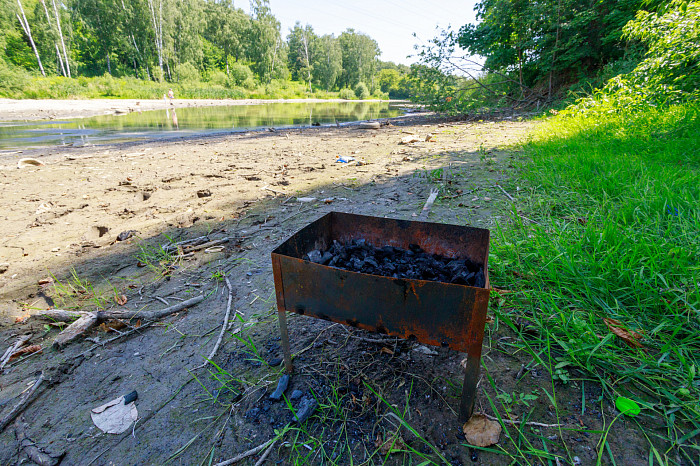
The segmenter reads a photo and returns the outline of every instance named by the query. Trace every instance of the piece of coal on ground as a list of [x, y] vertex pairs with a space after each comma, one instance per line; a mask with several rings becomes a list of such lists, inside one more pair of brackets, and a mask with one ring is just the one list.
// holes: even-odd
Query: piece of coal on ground
[[397, 278], [415, 279], [435, 281], [479, 287], [485, 287], [485, 277], [483, 266], [476, 264], [468, 259], [450, 258], [425, 252], [419, 245], [411, 244], [407, 250], [390, 246], [376, 248], [370, 245], [363, 239], [357, 239], [343, 244], [334, 240], [333, 244], [327, 251], [316, 249], [306, 254], [303, 259], [320, 264], [352, 271]]

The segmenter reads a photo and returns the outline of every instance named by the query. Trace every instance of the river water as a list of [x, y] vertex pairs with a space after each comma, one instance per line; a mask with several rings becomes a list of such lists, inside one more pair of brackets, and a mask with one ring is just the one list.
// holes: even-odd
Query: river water
[[308, 126], [314, 124], [324, 125], [399, 116], [404, 112], [401, 106], [385, 102], [350, 102], [300, 103], [287, 102], [250, 105], [199, 107], [184, 107], [175, 109], [165, 104], [163, 110], [136, 112], [120, 115], [110, 115], [62, 120], [23, 122], [0, 122], [0, 151], [9, 151], [24, 148], [35, 148], [59, 146], [81, 146], [141, 140], [191, 136], [252, 130], [264, 128], [284, 128]]

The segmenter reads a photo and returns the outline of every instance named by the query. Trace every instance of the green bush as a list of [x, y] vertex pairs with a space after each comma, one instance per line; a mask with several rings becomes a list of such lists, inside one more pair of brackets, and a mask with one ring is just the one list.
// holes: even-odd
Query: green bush
[[0, 62], [0, 96], [11, 98], [19, 98], [21, 95], [27, 83], [31, 80], [31, 76], [23, 69], [5, 64], [1, 59]]
[[355, 86], [354, 90], [355, 96], [359, 99], [363, 100], [368, 98], [370, 95], [370, 93], [365, 83], [364, 82], [360, 82]]
[[239, 86], [251, 90], [255, 88], [254, 76], [252, 70], [246, 65], [239, 63], [233, 63], [229, 68], [229, 87]]
[[195, 83], [199, 82], [201, 78], [198, 70], [192, 64], [187, 62], [179, 64], [175, 67], [175, 77], [177, 82], [182, 83]]
[[226, 74], [221, 71], [217, 70], [210, 73], [207, 81], [213, 85], [224, 87], [228, 86], [228, 78]]
[[355, 99], [355, 94], [351, 89], [347, 88], [342, 88], [339, 93], [339, 97], [340, 99], [351, 100]]

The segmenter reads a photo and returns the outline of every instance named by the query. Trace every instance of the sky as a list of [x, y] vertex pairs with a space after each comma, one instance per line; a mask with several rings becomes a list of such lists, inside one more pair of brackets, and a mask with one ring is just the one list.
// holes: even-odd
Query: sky
[[[365, 33], [377, 41], [381, 52], [380, 60], [409, 65], [417, 60], [407, 56], [415, 54], [414, 44], [423, 44], [439, 34], [439, 30], [451, 25], [455, 29], [459, 29], [462, 25], [475, 22], [474, 6], [477, 0], [458, 1], [454, 0], [315, 0], [269, 0], [272, 12], [280, 22], [283, 35], [285, 38], [297, 20], [303, 25], [310, 24], [317, 35], [332, 34], [338, 35], [349, 28]], [[246, 0], [236, 0], [234, 5], [250, 13], [250, 7]]]

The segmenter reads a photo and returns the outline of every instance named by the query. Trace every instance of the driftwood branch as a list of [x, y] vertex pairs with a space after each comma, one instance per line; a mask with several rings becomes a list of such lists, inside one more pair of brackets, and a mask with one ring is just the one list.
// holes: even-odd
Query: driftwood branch
[[16, 406], [0, 421], [0, 433], [3, 432], [6, 427], [31, 403], [33, 394], [34, 394], [44, 381], [44, 373], [42, 372], [38, 379], [34, 383], [31, 388], [22, 395], [20, 400]]
[[[166, 316], [197, 304], [203, 300], [205, 296], [201, 295], [160, 310], [147, 312], [139, 311], [134, 311], [114, 310], [89, 313], [85, 313], [60, 333], [53, 342], [53, 346], [59, 348], [63, 347], [80, 335], [101, 322], [112, 319], [131, 319], [137, 317], [146, 320], [157, 320]], [[43, 316], [43, 313], [38, 314]]]
[[60, 458], [54, 458], [47, 454], [37, 447], [35, 443], [26, 433], [27, 425], [22, 417], [20, 417], [15, 424], [15, 434], [20, 447], [33, 462], [40, 466], [53, 466], [57, 464]]
[[31, 338], [32, 334], [27, 334], [19, 337], [5, 352], [0, 360], [0, 370], [2, 370], [7, 363], [15, 352], [21, 347]]

